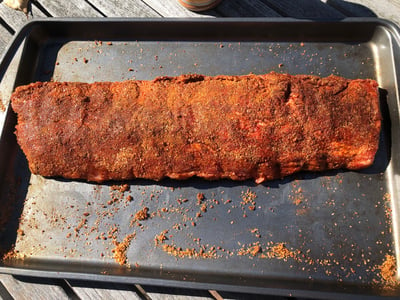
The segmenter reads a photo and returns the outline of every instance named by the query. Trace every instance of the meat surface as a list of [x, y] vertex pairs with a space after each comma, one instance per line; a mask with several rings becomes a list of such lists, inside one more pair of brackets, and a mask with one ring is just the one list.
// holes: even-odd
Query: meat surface
[[302, 170], [317, 171], [342, 168], [357, 169], [371, 166], [378, 148], [381, 120], [377, 82], [367, 79], [351, 80], [335, 76], [321, 78], [316, 76], [269, 73], [264, 75], [224, 76], [183, 75], [175, 77], [160, 77], [150, 81], [99, 82], [95, 83], [59, 82], [38, 82], [16, 88], [12, 96], [12, 106], [18, 116], [16, 131], [17, 139], [28, 160], [31, 172], [39, 175], [100, 182], [108, 180], [124, 180], [136, 178], [159, 180], [165, 177], [184, 179], [194, 176], [212, 180], [227, 178], [235, 180], [255, 179], [257, 183], [286, 176]]

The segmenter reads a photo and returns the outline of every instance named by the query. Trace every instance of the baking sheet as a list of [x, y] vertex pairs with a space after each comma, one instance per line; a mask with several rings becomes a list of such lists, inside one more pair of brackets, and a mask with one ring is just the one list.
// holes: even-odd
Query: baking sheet
[[18, 38], [24, 37], [23, 49], [15, 82], [16, 86], [36, 81], [116, 81], [130, 79], [150, 79], [162, 75], [172, 76], [187, 73], [200, 73], [205, 75], [263, 73], [272, 71], [293, 74], [338, 75], [350, 78], [372, 78], [377, 80], [381, 89], [381, 105], [384, 118], [379, 150], [373, 167], [355, 172], [342, 170], [319, 173], [301, 173], [286, 178], [257, 185], [253, 182], [211, 181], [192, 179], [183, 181], [165, 180], [158, 182], [142, 180], [96, 184], [37, 176], [30, 173], [24, 156], [14, 138], [15, 115], [10, 108], [6, 109], [0, 144], [0, 173], [2, 185], [0, 191], [0, 242], [3, 256], [0, 271], [13, 274], [156, 284], [247, 292], [314, 297], [344, 297], [384, 295], [398, 296], [397, 275], [391, 276], [391, 270], [397, 270], [399, 257], [398, 224], [399, 118], [397, 75], [399, 41], [397, 28], [389, 22], [375, 19], [351, 19], [335, 22], [313, 22], [282, 19], [166, 20], [144, 20], [112, 19], [104, 21], [71, 19], [35, 21], [23, 28]]

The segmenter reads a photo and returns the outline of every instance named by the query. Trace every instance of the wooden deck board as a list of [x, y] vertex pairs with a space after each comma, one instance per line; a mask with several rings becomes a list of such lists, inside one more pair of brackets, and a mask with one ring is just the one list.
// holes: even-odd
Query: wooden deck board
[[[387, 0], [383, 1], [369, 0], [352, 0], [347, 2], [347, 7], [352, 4], [356, 7], [356, 5], [359, 5], [358, 10], [364, 9], [369, 11], [381, 18], [388, 19], [394, 22], [400, 26], [400, 0], [390, 0], [392, 1]], [[345, 6], [345, 2], [337, 0], [327, 0], [328, 2], [332, 2], [332, 5], [340, 5]]]
[[154, 10], [158, 12], [161, 16], [166, 17], [205, 17], [209, 15], [207, 14], [199, 14], [188, 10], [183, 7], [175, 0], [165, 0], [161, 1], [157, 0], [141, 0]]
[[146, 4], [141, 1], [130, 1], [110, 0], [106, 1], [102, 0], [89, 0], [93, 5], [105, 15], [108, 17], [143, 17], [141, 18], [150, 17], [161, 17], [161, 14], [151, 8]]
[[73, 280], [67, 280], [70, 286], [78, 297], [83, 300], [100, 299], [117, 299], [121, 300], [126, 299], [141, 299], [141, 297], [133, 290], [134, 286], [123, 284], [108, 283], [94, 282], [84, 281], [84, 282]]
[[281, 15], [264, 3], [259, 0], [250, 0], [246, 1], [238, 0], [234, 0], [230, 1], [224, 1], [215, 9], [222, 15], [226, 17], [281, 17]]
[[7, 6], [2, 3], [0, 5], [0, 16], [14, 31], [18, 31], [20, 27], [21, 27], [27, 22], [37, 17], [46, 17], [46, 16], [37, 6], [33, 5], [32, 4], [31, 9], [32, 15], [31, 15], [26, 16], [22, 11], [19, 11], [11, 9]]
[[[282, 296], [268, 295], [263, 295], [247, 294], [243, 293], [243, 294], [238, 293], [224, 292], [219, 292], [220, 296], [225, 300], [247, 299], [258, 300], [262, 300], [266, 298], [266, 296], [268, 300], [291, 300], [290, 298]], [[295, 299], [298, 300], [298, 298]]]
[[26, 281], [22, 278], [18, 278], [8, 275], [0, 274], [0, 280], [3, 285], [7, 290], [10, 295], [15, 299], [22, 300], [40, 299], [45, 300], [49, 299], [50, 300], [56, 299], [58, 300], [69, 299], [68, 295], [65, 292], [62, 287], [59, 286], [56, 281], [49, 279], [39, 279], [30, 281]]
[[164, 287], [146, 286], [142, 286], [148, 295], [152, 300], [208, 300], [215, 299], [210, 292], [206, 290], [196, 290], [180, 288]]
[[42, 0], [35, 0], [39, 3], [54, 17], [103, 17], [103, 15], [96, 10], [90, 5], [85, 1], [74, 1], [70, 0], [66, 1]]
[[2, 55], [6, 48], [10, 42], [12, 38], [12, 34], [3, 26], [0, 23], [0, 57], [2, 57]]
[[345, 17], [345, 15], [331, 6], [328, 5], [318, 0], [262, 0], [263, 2], [271, 7], [278, 12], [283, 16], [303, 19], [330, 18], [328, 19], [334, 18], [336, 19]]
[[350, 1], [334, 0], [328, 0], [326, 3], [330, 5], [347, 16], [356, 17], [376, 17], [377, 15], [369, 8], [365, 6], [358, 3], [348, 2]]

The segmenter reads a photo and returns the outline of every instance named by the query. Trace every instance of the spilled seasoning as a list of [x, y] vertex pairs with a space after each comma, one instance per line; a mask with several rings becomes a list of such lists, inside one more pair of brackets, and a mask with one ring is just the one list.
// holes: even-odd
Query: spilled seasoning
[[396, 260], [394, 256], [392, 255], [386, 254], [385, 260], [384, 261], [378, 268], [380, 272], [380, 276], [382, 280], [384, 285], [387, 287], [394, 287], [399, 285], [399, 281], [396, 278]]
[[193, 248], [187, 248], [183, 249], [179, 247], [173, 245], [163, 244], [161, 249], [170, 255], [177, 257], [184, 258], [184, 257], [191, 258], [217, 258], [215, 247], [211, 247], [210, 249], [203, 248], [203, 247], [198, 250]]
[[123, 265], [127, 264], [127, 251], [133, 238], [135, 238], [136, 235], [137, 234], [133, 233], [128, 235], [124, 238], [122, 242], [119, 242], [115, 241], [115, 248], [112, 250], [113, 254], [114, 260], [121, 265]]
[[3, 98], [0, 91], [0, 110], [1, 112], [5, 112], [6, 108], [6, 107], [3, 102]]
[[278, 243], [270, 248], [267, 254], [267, 256], [270, 258], [285, 259], [291, 258], [295, 258], [298, 256], [299, 252], [300, 251], [292, 251], [287, 248], [285, 243]]
[[136, 212], [133, 218], [130, 223], [130, 226], [132, 226], [140, 221], [146, 220], [151, 216], [148, 214], [149, 208], [147, 207], [143, 207], [143, 208]]

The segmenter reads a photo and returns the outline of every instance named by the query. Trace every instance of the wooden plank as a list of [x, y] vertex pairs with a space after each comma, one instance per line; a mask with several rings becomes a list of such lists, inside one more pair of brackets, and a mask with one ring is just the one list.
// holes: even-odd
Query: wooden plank
[[22, 11], [18, 11], [10, 8], [2, 3], [0, 5], [0, 16], [7, 24], [9, 26], [15, 31], [16, 31], [26, 23], [34, 18], [39, 17], [46, 17], [46, 15], [34, 5], [31, 5], [32, 15], [26, 16]]
[[90, 0], [90, 3], [103, 13], [106, 17], [159, 17], [162, 15], [157, 12], [146, 4], [141, 1], [132, 1], [110, 0]]
[[336, 0], [329, 0], [325, 2], [327, 3], [327, 4], [333, 7], [347, 16], [356, 17], [375, 17], [377, 16], [371, 9], [366, 6], [362, 5], [358, 3], [353, 3], [348, 1]]
[[95, 9], [88, 3], [86, 1], [78, 0], [59, 1], [49, 0], [36, 0], [41, 6], [45, 7], [48, 12], [54, 17], [103, 17], [103, 15]]
[[157, 0], [141, 0], [145, 3], [150, 7], [159, 13], [162, 17], [199, 17], [218, 16], [214, 10], [210, 10], [200, 13], [196, 13], [188, 10], [179, 4], [177, 0], [165, 0], [161, 1]]
[[311, 19], [326, 18], [342, 18], [346, 16], [334, 8], [318, 0], [261, 0], [261, 1], [275, 10], [279, 13], [284, 16], [298, 18], [307, 18]]
[[3, 26], [0, 23], [0, 56], [1, 58], [5, 50], [12, 38], [12, 34]]
[[208, 300], [215, 299], [209, 291], [205, 290], [189, 289], [181, 288], [163, 287], [149, 286], [141, 285], [146, 292], [149, 297], [153, 300], [193, 300], [191, 299], [198, 300]]
[[79, 281], [75, 280], [68, 280], [67, 282], [77, 296], [82, 300], [101, 299], [141, 299], [140, 295], [135, 292], [135, 287], [130, 285], [104, 282]]
[[18, 279], [10, 275], [0, 274], [0, 281], [7, 290], [10, 295], [15, 299], [23, 300], [40, 299], [46, 300], [59, 299], [69, 299], [63, 288], [58, 285], [56, 281], [50, 279], [38, 278], [37, 279], [31, 278], [25, 278], [19, 277]]
[[[227, 300], [245, 299], [260, 300], [287, 300], [294, 299], [287, 297], [283, 296], [269, 295], [263, 295], [253, 294], [241, 293], [225, 292], [221, 291], [223, 292], [218, 292], [222, 299]], [[294, 298], [296, 300], [301, 300], [298, 298]]]
[[[354, 5], [359, 5], [365, 9], [367, 9], [377, 16], [381, 18], [388, 19], [400, 25], [400, 0], [394, 0], [390, 1], [388, 0], [384, 1], [368, 0], [352, 0], [350, 1], [345, 1]], [[338, 3], [344, 1], [335, 1], [327, 0], [327, 3], [334, 5], [338, 5]]]
[[12, 296], [0, 281], [0, 299], [5, 300], [13, 300], [14, 298]]
[[249, 0], [245, 1], [241, 0], [228, 0], [230, 1], [224, 0], [216, 9], [220, 14], [226, 17], [280, 17], [281, 15], [260, 0]]

